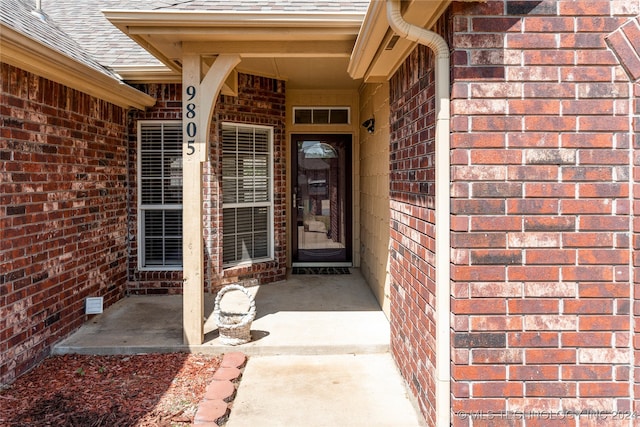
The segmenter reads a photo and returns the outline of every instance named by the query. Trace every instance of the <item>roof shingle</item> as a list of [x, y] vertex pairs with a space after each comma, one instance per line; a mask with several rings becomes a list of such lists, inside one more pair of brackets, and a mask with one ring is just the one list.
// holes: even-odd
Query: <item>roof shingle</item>
[[153, 0], [43, 0], [42, 5], [43, 10], [67, 33], [91, 55], [104, 65], [110, 67], [116, 67], [124, 65], [162, 65], [157, 59], [114, 26], [103, 15], [102, 10], [107, 9], [142, 10], [149, 10], [174, 3], [173, 1]]
[[44, 0], [43, 9], [66, 32], [89, 53], [101, 63], [110, 67], [133, 65], [145, 66], [150, 65], [162, 65], [158, 60], [111, 24], [102, 14], [102, 10], [154, 10], [173, 11], [184, 10], [256, 12], [323, 13], [350, 13], [366, 13], [370, 0], [238, 0], [234, 1], [224, 0], [106, 0]]
[[0, 22], [19, 33], [85, 65], [112, 77], [116, 76], [88, 52], [84, 48], [84, 47], [62, 29], [49, 17], [45, 14], [42, 19], [34, 13], [35, 7], [35, 2], [30, 0], [1, 0], [0, 5]]

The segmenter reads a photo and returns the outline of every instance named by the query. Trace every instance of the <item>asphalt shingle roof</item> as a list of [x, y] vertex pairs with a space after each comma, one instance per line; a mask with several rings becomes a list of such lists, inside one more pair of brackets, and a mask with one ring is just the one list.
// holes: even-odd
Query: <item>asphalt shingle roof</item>
[[54, 21], [90, 54], [105, 66], [112, 67], [131, 65], [161, 65], [161, 62], [110, 23], [103, 14], [101, 10], [110, 9], [137, 10], [152, 10], [158, 7], [172, 4], [176, 1], [150, 0], [42, 0], [42, 8]]
[[194, 0], [42, 0], [42, 6], [45, 12], [66, 32], [89, 53], [105, 66], [114, 67], [130, 65], [162, 65], [159, 61], [112, 25], [100, 11], [108, 9], [131, 10], [188, 10], [262, 12], [303, 12], [307, 13], [344, 12], [366, 13], [370, 0]]
[[83, 64], [109, 76], [116, 77], [113, 73], [105, 67], [89, 53], [85, 50], [83, 46], [71, 37], [51, 19], [45, 15], [43, 20], [32, 12], [35, 10], [35, 1], [29, 0], [0, 0], [0, 22], [27, 37], [38, 42]]

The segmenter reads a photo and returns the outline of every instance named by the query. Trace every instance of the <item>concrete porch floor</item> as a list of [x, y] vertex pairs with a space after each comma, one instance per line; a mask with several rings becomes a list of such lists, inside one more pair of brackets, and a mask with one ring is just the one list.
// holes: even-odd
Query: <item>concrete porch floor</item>
[[[227, 427], [280, 427], [293, 426], [318, 427], [339, 426], [360, 427], [412, 427], [425, 425], [389, 352], [389, 323], [357, 268], [348, 275], [292, 275], [286, 281], [249, 288], [255, 296], [257, 313], [252, 325], [252, 341], [238, 346], [222, 345], [217, 335], [217, 327], [211, 318], [214, 299], [208, 294], [205, 313], [205, 344], [186, 347], [182, 341], [182, 296], [134, 296], [123, 299], [86, 323], [75, 333], [54, 348], [54, 354], [76, 353], [89, 354], [129, 354], [153, 352], [187, 351], [217, 354], [239, 351], [249, 356], [227, 423]], [[244, 305], [247, 299], [242, 293], [228, 293], [222, 300], [222, 309], [231, 309], [225, 304]]]
[[[248, 288], [255, 297], [257, 312], [251, 327], [252, 341], [238, 346], [230, 346], [221, 344], [213, 317], [214, 296], [205, 294], [205, 342], [201, 345], [183, 345], [182, 322], [182, 296], [132, 296], [124, 298], [87, 322], [76, 332], [53, 348], [53, 354], [77, 353], [82, 354], [131, 354], [149, 352], [189, 351], [205, 353], [222, 353], [232, 351], [240, 351], [248, 355], [279, 355], [374, 353], [387, 352], [389, 348], [389, 323], [372, 293], [357, 269], [351, 269], [352, 275], [292, 275], [285, 281]], [[246, 297], [239, 293], [229, 293], [222, 299], [221, 308], [233, 310], [229, 305], [245, 303]]]

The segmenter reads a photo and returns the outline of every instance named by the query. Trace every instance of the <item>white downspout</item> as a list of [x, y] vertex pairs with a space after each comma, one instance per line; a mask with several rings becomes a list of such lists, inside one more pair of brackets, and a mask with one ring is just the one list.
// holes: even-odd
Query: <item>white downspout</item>
[[451, 419], [450, 398], [450, 297], [450, 138], [450, 62], [449, 48], [445, 39], [436, 33], [408, 23], [401, 16], [401, 0], [387, 0], [387, 15], [390, 26], [401, 37], [428, 46], [435, 54], [435, 96], [436, 122], [435, 145], [435, 174], [436, 196], [435, 200], [436, 222], [435, 226], [436, 305], [435, 310], [436, 324], [436, 388], [435, 392], [436, 406], [436, 426], [449, 427]]

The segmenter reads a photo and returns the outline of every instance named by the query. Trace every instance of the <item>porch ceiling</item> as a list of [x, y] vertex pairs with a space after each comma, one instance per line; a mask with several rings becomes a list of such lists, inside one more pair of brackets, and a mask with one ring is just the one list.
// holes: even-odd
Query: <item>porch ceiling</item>
[[252, 13], [209, 11], [138, 11], [108, 10], [103, 12], [108, 20], [170, 68], [175, 79], [179, 79], [182, 72], [182, 58], [185, 53], [199, 53], [206, 57], [221, 54], [239, 54], [242, 60], [237, 67], [238, 71], [286, 80], [290, 89], [340, 89], [357, 88], [361, 80], [350, 77], [347, 71], [350, 57], [364, 17], [363, 13]]

